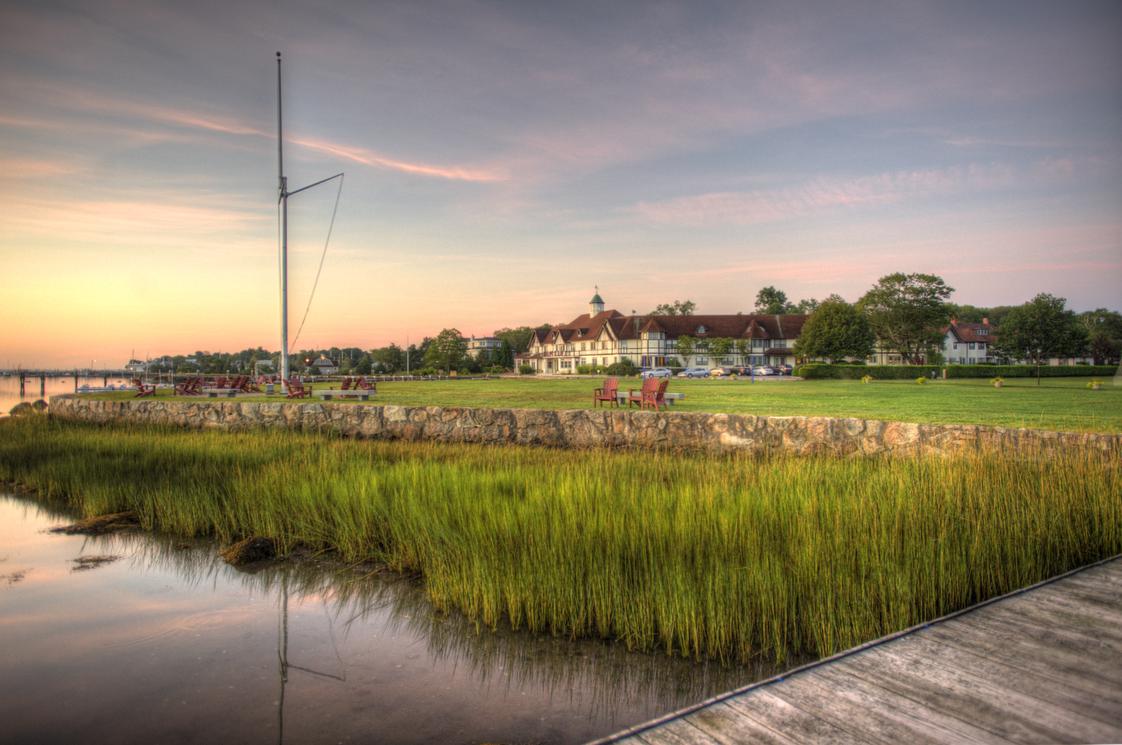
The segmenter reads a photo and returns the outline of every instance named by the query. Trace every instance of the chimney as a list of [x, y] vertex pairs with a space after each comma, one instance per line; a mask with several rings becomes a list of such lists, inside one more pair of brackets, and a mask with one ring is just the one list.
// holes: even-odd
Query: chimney
[[983, 317], [982, 322], [983, 326], [988, 326], [990, 325], [988, 317]]

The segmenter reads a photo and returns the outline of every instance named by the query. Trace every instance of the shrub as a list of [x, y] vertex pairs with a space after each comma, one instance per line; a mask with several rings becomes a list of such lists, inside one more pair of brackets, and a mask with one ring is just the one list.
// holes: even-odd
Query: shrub
[[630, 360], [626, 358], [621, 361], [608, 366], [605, 371], [608, 375], [617, 376], [633, 376], [639, 374], [639, 368]]
[[[1038, 367], [1031, 365], [947, 365], [945, 369], [947, 378], [989, 378], [997, 376], [1005, 378], [1036, 378]], [[1039, 371], [1040, 377], [1088, 377], [1114, 374], [1115, 366], [1098, 366], [1088, 365], [1068, 366], [1040, 366]]]
[[915, 383], [923, 385], [928, 383], [928, 378], [924, 376], [920, 376], [915, 379]]
[[868, 384], [874, 380], [874, 376], [867, 374], [861, 377], [862, 384], [863, 383]]
[[523, 364], [519, 366], [518, 370], [521, 375], [532, 375], [536, 373], [535, 368], [531, 365], [527, 364]]

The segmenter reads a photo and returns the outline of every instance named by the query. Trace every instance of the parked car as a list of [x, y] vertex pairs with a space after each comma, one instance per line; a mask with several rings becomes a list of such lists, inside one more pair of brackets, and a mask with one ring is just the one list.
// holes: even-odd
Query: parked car
[[777, 374], [775, 369], [771, 367], [766, 365], [762, 365], [754, 368], [753, 374], [757, 376], [768, 376]]
[[731, 368], [717, 367], [709, 370], [709, 376], [715, 378], [719, 377], [723, 377], [730, 374]]
[[641, 376], [643, 379], [650, 378], [670, 378], [672, 375], [672, 371], [668, 368], [661, 367], [657, 368], [653, 368], [641, 371]]
[[782, 375], [793, 375], [793, 368], [791, 365], [783, 364], [776, 367], [777, 372]]
[[678, 373], [678, 377], [693, 378], [705, 378], [709, 376], [709, 369], [702, 367], [688, 367]]

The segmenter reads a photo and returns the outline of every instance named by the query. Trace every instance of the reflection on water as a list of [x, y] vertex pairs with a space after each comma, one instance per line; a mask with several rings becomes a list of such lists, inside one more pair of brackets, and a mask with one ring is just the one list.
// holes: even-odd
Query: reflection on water
[[107, 378], [100, 377], [79, 377], [76, 386], [74, 377], [48, 377], [42, 383], [38, 377], [27, 377], [25, 388], [25, 395], [21, 398], [18, 376], [0, 376], [0, 416], [6, 416], [11, 408], [22, 401], [33, 402], [40, 399], [49, 400], [49, 396], [75, 392], [81, 386], [99, 388], [107, 384], [116, 387], [128, 387], [129, 382], [123, 378], [111, 376]]
[[[155, 742], [579, 742], [598, 737], [776, 672], [772, 669], [724, 668], [654, 655], [628, 653], [616, 645], [483, 630], [458, 615], [436, 613], [416, 585], [403, 579], [306, 561], [279, 563], [251, 573], [232, 569], [215, 556], [214, 545], [136, 533], [90, 538], [42, 533], [45, 527], [66, 521], [25, 500], [0, 496], [0, 723], [0, 740], [110, 742], [149, 740]], [[117, 554], [123, 559], [72, 573], [74, 558]]]

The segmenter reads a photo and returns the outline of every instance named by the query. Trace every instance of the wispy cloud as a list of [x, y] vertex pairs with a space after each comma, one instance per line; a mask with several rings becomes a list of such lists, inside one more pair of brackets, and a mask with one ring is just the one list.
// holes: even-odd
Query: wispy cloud
[[[275, 137], [274, 132], [247, 125], [235, 119], [214, 114], [132, 100], [116, 96], [108, 96], [65, 85], [36, 82], [27, 84], [30, 89], [49, 94], [48, 99], [61, 102], [68, 109], [82, 113], [93, 113], [156, 122], [180, 128], [199, 130], [227, 135], [271, 139]], [[385, 155], [365, 147], [340, 143], [313, 137], [292, 137], [288, 140], [295, 145], [370, 167], [391, 170], [412, 175], [458, 181], [489, 182], [506, 180], [505, 172], [499, 170], [461, 166], [450, 166], [410, 161]], [[0, 116], [0, 124], [29, 128], [37, 126], [35, 118]]]
[[794, 186], [738, 192], [718, 192], [687, 196], [652, 202], [641, 202], [632, 209], [641, 218], [654, 223], [690, 226], [722, 224], [747, 225], [779, 221], [811, 215], [831, 210], [893, 204], [912, 200], [964, 193], [1011, 188], [1027, 180], [1067, 178], [1075, 168], [1071, 160], [1050, 159], [1038, 163], [1028, 170], [1001, 164], [976, 164], [939, 169], [888, 172], [846, 179], [827, 177], [813, 179]]

